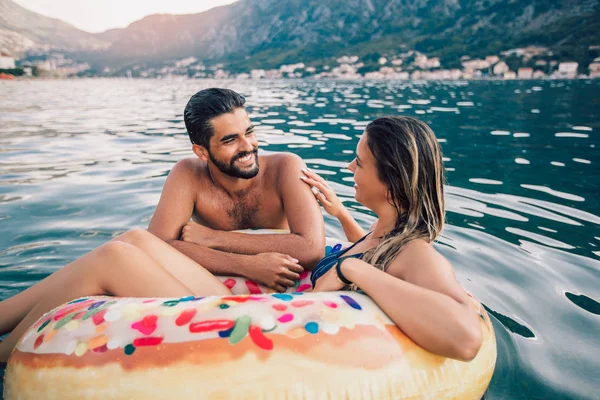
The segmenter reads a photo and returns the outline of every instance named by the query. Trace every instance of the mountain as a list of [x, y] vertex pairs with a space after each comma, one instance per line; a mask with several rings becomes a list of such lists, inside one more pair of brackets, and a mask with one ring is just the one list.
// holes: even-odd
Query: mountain
[[107, 48], [110, 44], [92, 34], [78, 29], [60, 20], [43, 16], [22, 7], [10, 0], [0, 0], [0, 48], [11, 53], [18, 54], [22, 53], [28, 49], [46, 47], [67, 51], [82, 50], [99, 50]]
[[439, 56], [445, 61], [458, 63], [461, 55], [483, 56], [516, 47], [531, 45], [545, 46], [567, 56], [581, 58], [590, 45], [600, 45], [600, 0], [327, 0], [241, 0], [235, 3], [193, 15], [152, 15], [132, 24], [128, 28], [109, 31], [96, 37], [112, 43], [108, 49], [95, 57], [97, 61], [119, 65], [150, 63], [168, 58], [193, 56], [205, 61], [225, 61], [234, 69], [277, 67], [283, 63], [304, 62], [347, 54], [355, 54], [375, 59], [384, 54], [409, 49], [415, 49], [430, 55]]
[[431, 56], [438, 56], [446, 67], [458, 66], [462, 55], [479, 57], [514, 48], [532, 45], [543, 46], [562, 58], [587, 63], [595, 56], [588, 49], [600, 45], [600, 0], [308, 0], [244, 0], [197, 14], [181, 15], [150, 15], [123, 29], [115, 29], [96, 35], [83, 32], [67, 24], [28, 11], [8, 0], [0, 0], [0, 28], [20, 34], [34, 42], [72, 50], [78, 59], [88, 62], [98, 69], [107, 66], [115, 68], [144, 64], [157, 65], [166, 60], [192, 56], [207, 63], [225, 62], [230, 71], [239, 71], [254, 68], [273, 68], [294, 62], [323, 62], [341, 55], [358, 55], [366, 63], [376, 63], [379, 57], [414, 49]]

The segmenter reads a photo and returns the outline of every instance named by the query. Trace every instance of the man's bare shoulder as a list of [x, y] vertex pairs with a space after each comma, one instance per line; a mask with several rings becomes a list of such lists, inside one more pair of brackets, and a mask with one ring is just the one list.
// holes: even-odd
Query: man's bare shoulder
[[185, 158], [177, 162], [169, 173], [169, 178], [188, 184], [193, 184], [203, 180], [207, 176], [206, 169], [206, 163], [196, 158]]
[[267, 171], [269, 172], [278, 179], [286, 179], [291, 175], [298, 175], [297, 178], [299, 178], [301, 169], [306, 167], [306, 165], [302, 159], [296, 154], [285, 152], [271, 154], [263, 156], [266, 166]]

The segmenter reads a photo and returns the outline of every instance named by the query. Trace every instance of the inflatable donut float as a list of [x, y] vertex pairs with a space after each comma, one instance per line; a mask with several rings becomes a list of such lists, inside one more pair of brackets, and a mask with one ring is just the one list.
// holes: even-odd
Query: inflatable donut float
[[[356, 399], [480, 399], [490, 382], [496, 361], [496, 343], [491, 321], [480, 303], [473, 299], [480, 316], [483, 344], [477, 356], [468, 363], [430, 354], [405, 336], [368, 296], [354, 292], [311, 293], [305, 286], [308, 276], [303, 276], [291, 293], [260, 293], [261, 287], [238, 278], [223, 277], [237, 294], [236, 288], [245, 293], [228, 296], [169, 298], [132, 298], [90, 297], [73, 300], [44, 315], [23, 336], [9, 359], [5, 375], [4, 395], [6, 400], [26, 399]], [[328, 250], [336, 244], [328, 240]]]

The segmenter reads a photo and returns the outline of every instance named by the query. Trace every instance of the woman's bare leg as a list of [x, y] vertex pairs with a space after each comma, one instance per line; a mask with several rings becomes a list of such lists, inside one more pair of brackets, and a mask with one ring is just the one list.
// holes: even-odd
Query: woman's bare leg
[[165, 242], [144, 229], [136, 228], [116, 237], [113, 241], [121, 241], [132, 245], [140, 249], [164, 268], [179, 280], [186, 283], [191, 290], [201, 290], [207, 284], [220, 285], [220, 280], [193, 260]]
[[176, 297], [192, 295], [205, 296], [231, 293], [220, 281], [207, 283], [192, 290], [164, 269], [141, 250], [129, 244], [117, 241], [108, 243], [91, 252], [73, 263], [68, 273], [63, 274], [63, 278], [60, 282], [52, 281], [38, 302], [25, 317], [0, 345], [0, 362], [5, 362], [19, 339], [31, 325], [45, 313], [61, 304], [80, 297], [95, 295], [110, 295], [128, 297]]
[[[116, 237], [110, 242], [125, 242], [137, 247], [180, 281], [185, 283], [192, 291], [203, 291], [206, 286], [217, 287], [221, 286], [226, 289], [227, 293], [223, 291], [213, 294], [230, 294], [227, 288], [223, 286], [217, 278], [197, 263], [160, 239], [143, 229], [136, 228]], [[22, 292], [10, 298], [0, 302], [0, 335], [11, 331], [39, 301], [48, 288], [59, 282], [77, 266], [92, 260], [97, 263], [103, 253], [97, 253], [90, 257], [94, 250], [64, 267]]]

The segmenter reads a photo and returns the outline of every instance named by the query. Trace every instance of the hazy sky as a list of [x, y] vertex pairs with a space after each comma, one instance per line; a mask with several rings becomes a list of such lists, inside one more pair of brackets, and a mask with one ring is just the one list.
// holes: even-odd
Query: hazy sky
[[147, 15], [160, 13], [177, 14], [197, 13], [218, 6], [232, 3], [237, 0], [12, 0], [24, 7], [44, 15], [60, 19], [71, 24], [80, 29], [92, 32], [101, 32], [109, 29], [124, 27], [137, 20]]

